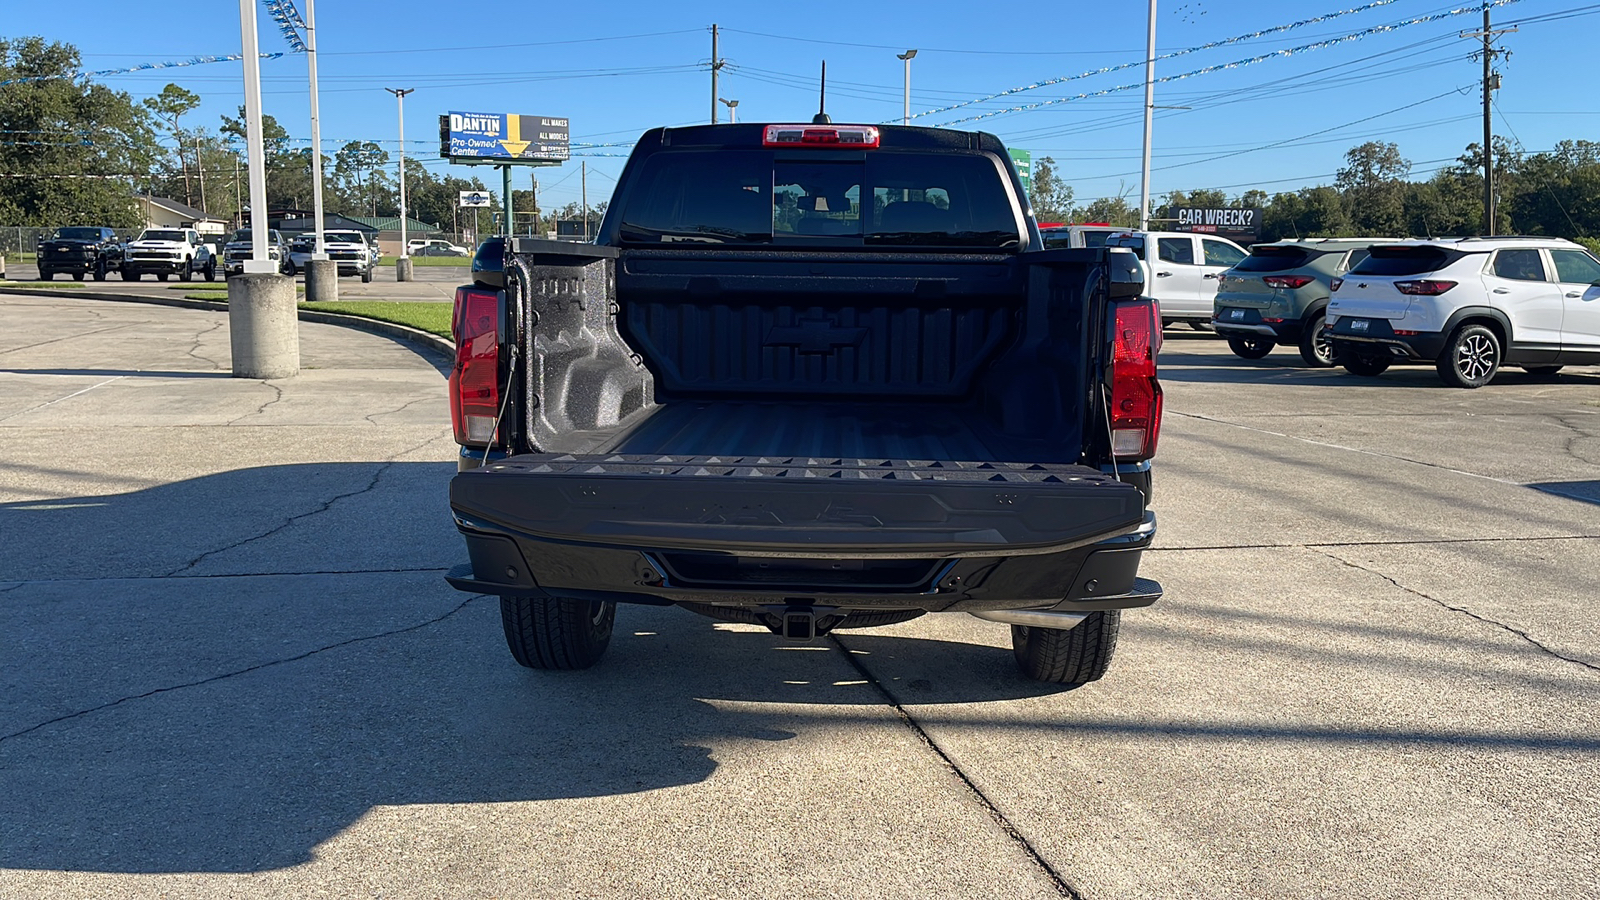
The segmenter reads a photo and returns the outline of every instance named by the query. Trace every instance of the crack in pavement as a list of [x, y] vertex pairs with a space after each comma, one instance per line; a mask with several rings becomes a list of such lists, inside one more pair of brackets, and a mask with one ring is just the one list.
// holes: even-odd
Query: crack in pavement
[[225, 423], [228, 427], [250, 417], [263, 414], [267, 408], [283, 400], [284, 396], [284, 388], [267, 381], [258, 381], [257, 384], [268, 388], [275, 392], [273, 399], [267, 401], [252, 412]]
[[440, 398], [432, 396], [414, 399], [408, 402], [396, 409], [369, 414], [362, 417], [367, 421], [375, 426], [380, 424], [374, 421], [374, 417], [394, 415], [402, 412], [419, 403], [435, 401]]
[[1317, 551], [1322, 555], [1343, 565], [1381, 578], [1401, 590], [1429, 601], [1444, 609], [1465, 615], [1477, 621], [1493, 626], [1518, 637], [1548, 656], [1578, 665], [1596, 673], [1600, 673], [1600, 666], [1580, 659], [1562, 654], [1533, 637], [1526, 631], [1475, 612], [1467, 608], [1455, 605], [1403, 584], [1391, 576], [1324, 551]]
[[905, 727], [928, 749], [938, 757], [952, 774], [957, 777], [1005, 835], [1023, 851], [1050, 882], [1060, 896], [1074, 900], [1083, 900], [1083, 896], [1039, 851], [1033, 844], [983, 792], [972, 779], [892, 695], [887, 688], [835, 634], [829, 634], [827, 638], [862, 678], [871, 684]]
[[213, 370], [223, 370], [224, 368], [218, 361], [198, 354], [198, 350], [206, 337], [229, 323], [224, 320], [214, 323], [212, 327], [196, 333], [193, 343], [186, 354], [197, 361], [210, 364]]
[[1536, 542], [1584, 540], [1600, 540], [1600, 535], [1569, 535], [1479, 538], [1351, 541], [1331, 542], [1285, 543], [1150, 547], [1144, 553], [1272, 549], [1301, 549], [1316, 550], [1321, 548], [1346, 547], [1419, 546], [1462, 544]]
[[402, 451], [383, 463], [376, 469], [366, 485], [360, 489], [335, 495], [324, 501], [316, 508], [290, 517], [279, 524], [262, 533], [240, 540], [228, 545], [203, 552], [184, 565], [165, 573], [165, 577], [177, 577], [211, 557], [269, 537], [287, 529], [303, 519], [315, 516], [328, 511], [341, 500], [367, 493], [377, 487], [385, 473], [400, 462], [400, 457], [424, 448], [443, 437], [439, 435], [415, 446]]
[[67, 395], [38, 405], [33, 407], [10, 414], [0, 418], [0, 423], [14, 418], [34, 412], [81, 395], [105, 385], [124, 379], [126, 375], [118, 375]]
[[1594, 439], [1600, 436], [1586, 431], [1573, 424], [1561, 415], [1549, 414], [1549, 418], [1553, 419], [1557, 424], [1573, 433], [1563, 446], [1566, 456], [1576, 461], [1589, 465], [1600, 465], [1597, 461], [1589, 459], [1579, 454], [1575, 446], [1581, 441]]
[[126, 696], [92, 707], [59, 716], [6, 735], [0, 735], [0, 744], [55, 724], [75, 719], [127, 703], [163, 694], [217, 682], [264, 669], [299, 661], [333, 650], [360, 643], [392, 637], [416, 631], [444, 621], [459, 613], [468, 605], [488, 595], [472, 595], [442, 615], [420, 623], [376, 634], [360, 636], [309, 650], [293, 656], [256, 664], [240, 669], [181, 684], [157, 688], [138, 694]]
[[101, 329], [89, 331], [27, 345], [0, 350], [0, 355], [43, 346], [56, 343], [127, 328], [146, 323], [135, 322], [116, 325]]

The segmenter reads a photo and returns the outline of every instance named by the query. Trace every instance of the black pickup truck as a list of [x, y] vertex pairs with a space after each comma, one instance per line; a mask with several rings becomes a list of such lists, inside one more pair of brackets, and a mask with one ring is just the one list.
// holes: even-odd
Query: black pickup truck
[[514, 237], [505, 251], [503, 289], [482, 283], [457, 290], [454, 326], [458, 356], [449, 385], [460, 464], [449, 499], [471, 561], [448, 574], [456, 589], [500, 596], [505, 635], [518, 663], [547, 670], [589, 667], [607, 649], [618, 603], [674, 605], [721, 620], [762, 625], [791, 640], [809, 640], [835, 629], [890, 624], [933, 612], [961, 612], [1012, 625], [1015, 658], [1027, 676], [1071, 685], [1100, 679], [1111, 659], [1122, 609], [1155, 603], [1161, 586], [1136, 574], [1156, 527], [1147, 501], [1162, 406], [1154, 359], [1160, 330], [1134, 255], [1123, 249], [1045, 250], [1005, 148], [993, 135], [914, 127], [739, 124], [651, 130], [636, 145], [593, 245]]
[[124, 264], [124, 245], [111, 228], [74, 226], [57, 229], [51, 237], [40, 242], [37, 254], [37, 266], [41, 280], [53, 280], [56, 273], [65, 273], [75, 280], [82, 281], [88, 273], [97, 281], [104, 281], [107, 274], [120, 271]]

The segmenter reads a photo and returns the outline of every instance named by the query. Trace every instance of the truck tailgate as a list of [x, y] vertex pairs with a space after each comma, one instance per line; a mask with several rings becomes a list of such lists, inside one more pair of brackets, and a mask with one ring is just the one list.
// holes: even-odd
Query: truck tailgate
[[998, 556], [1060, 551], [1133, 531], [1144, 519], [1143, 499], [1137, 488], [1077, 465], [838, 458], [527, 454], [459, 474], [451, 482], [451, 506], [464, 525], [475, 521], [537, 539], [647, 549], [855, 558]]

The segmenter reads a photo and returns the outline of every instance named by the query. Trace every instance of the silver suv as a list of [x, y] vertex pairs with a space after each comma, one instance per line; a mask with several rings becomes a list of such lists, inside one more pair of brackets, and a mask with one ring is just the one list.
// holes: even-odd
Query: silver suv
[[1475, 388], [1488, 384], [1503, 365], [1516, 365], [1537, 376], [1551, 376], [1567, 365], [1600, 365], [1600, 261], [1575, 242], [1548, 237], [1487, 237], [1443, 240], [1409, 241], [1373, 245], [1369, 256], [1334, 284], [1327, 319], [1337, 359], [1352, 373], [1371, 376], [1383, 372], [1393, 362], [1416, 361], [1434, 363], [1442, 381], [1454, 387]]
[[1324, 314], [1330, 298], [1332, 281], [1365, 258], [1369, 245], [1389, 239], [1373, 238], [1324, 238], [1257, 244], [1250, 249], [1250, 255], [1220, 276], [1212, 323], [1216, 331], [1226, 337], [1233, 352], [1244, 359], [1262, 359], [1280, 344], [1296, 345], [1305, 364], [1315, 367], [1331, 367], [1334, 363], [1332, 348], [1327, 337]]

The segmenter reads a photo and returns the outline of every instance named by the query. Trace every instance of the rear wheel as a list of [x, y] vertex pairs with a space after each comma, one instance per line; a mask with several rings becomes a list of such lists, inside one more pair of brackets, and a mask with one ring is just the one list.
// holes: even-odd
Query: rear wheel
[[588, 668], [596, 663], [607, 649], [613, 630], [616, 606], [614, 602], [590, 601], [550, 597], [512, 596], [501, 598], [502, 623], [508, 646], [517, 663], [530, 668], [564, 670]]
[[155, 274], [159, 282], [164, 282], [168, 281], [169, 273], [165, 272], [159, 272]]
[[1547, 365], [1543, 366], [1523, 366], [1522, 368], [1530, 375], [1541, 378], [1547, 378], [1552, 377], [1561, 371], [1565, 367], [1561, 365]]
[[1063, 684], [1079, 685], [1098, 680], [1105, 674], [1113, 657], [1120, 625], [1120, 610], [1108, 610], [1089, 613], [1075, 628], [1064, 630], [1012, 625], [1013, 654], [1021, 671], [1034, 680]]
[[1302, 328], [1299, 350], [1303, 360], [1308, 366], [1321, 368], [1332, 367], [1334, 363], [1334, 355], [1331, 340], [1329, 339], [1325, 316], [1319, 313]]
[[1475, 324], [1466, 324], [1459, 327], [1448, 340], [1444, 352], [1436, 363], [1436, 368], [1442, 381], [1449, 386], [1471, 389], [1487, 385], [1497, 372], [1502, 360], [1502, 350], [1498, 336], [1486, 326]]
[[1390, 367], [1390, 360], [1380, 357], [1363, 355], [1350, 351], [1345, 351], [1341, 353], [1336, 351], [1336, 362], [1352, 374], [1368, 377], [1380, 375]]
[[216, 280], [216, 266], [214, 260], [208, 260], [204, 269], [205, 280], [211, 282]]
[[72, 280], [80, 282], [85, 280], [85, 272], [81, 271], [76, 271], [72, 273]]
[[1228, 336], [1227, 340], [1230, 348], [1237, 356], [1246, 359], [1254, 360], [1263, 358], [1269, 354], [1275, 346], [1275, 342], [1263, 338], [1239, 336]]

